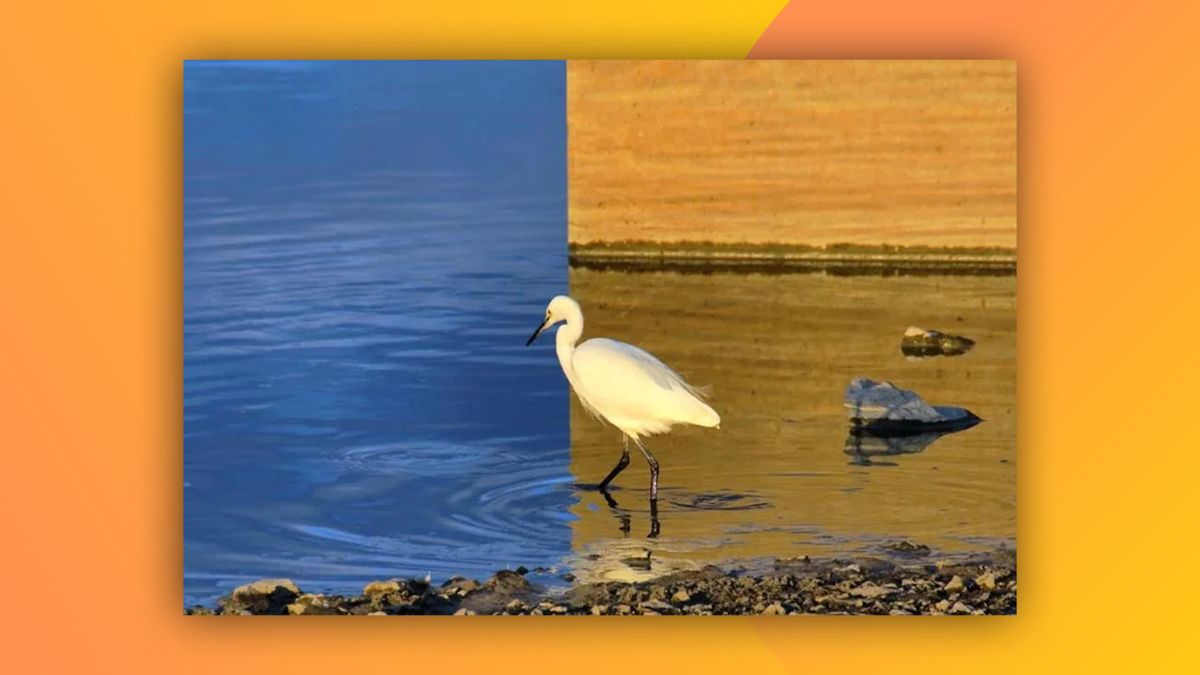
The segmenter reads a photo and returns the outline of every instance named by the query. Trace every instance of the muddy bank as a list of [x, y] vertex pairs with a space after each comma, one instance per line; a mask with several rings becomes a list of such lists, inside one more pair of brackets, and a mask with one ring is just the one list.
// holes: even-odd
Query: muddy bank
[[286, 578], [263, 580], [240, 587], [212, 608], [196, 607], [186, 609], [187, 614], [277, 615], [711, 615], [858, 614], [887, 615], [994, 615], [1015, 614], [1017, 585], [1015, 552], [1002, 550], [990, 555], [949, 563], [928, 560], [929, 549], [903, 541], [893, 546], [893, 553], [908, 560], [897, 563], [880, 558], [812, 560], [808, 558], [777, 560], [771, 570], [753, 576], [713, 566], [638, 583], [614, 582], [576, 585], [565, 590], [548, 591], [528, 581], [525, 568], [502, 571], [483, 582], [456, 577], [438, 586], [417, 579], [376, 581], [366, 585], [362, 594], [352, 596], [307, 594]]
[[572, 243], [568, 246], [570, 266], [599, 270], [705, 272], [717, 271], [763, 273], [822, 272], [837, 275], [920, 275], [924, 274], [1005, 276], [1016, 274], [1016, 250], [999, 247], [952, 247], [834, 244], [820, 247], [800, 244], [763, 243], [738, 243], [718, 244], [702, 241], [656, 242], [635, 241]]

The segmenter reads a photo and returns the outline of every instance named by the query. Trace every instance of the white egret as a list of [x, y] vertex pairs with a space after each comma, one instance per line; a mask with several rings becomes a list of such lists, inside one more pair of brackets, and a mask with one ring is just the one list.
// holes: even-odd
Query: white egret
[[686, 382], [680, 375], [651, 354], [633, 345], [605, 338], [593, 338], [575, 346], [583, 331], [584, 321], [580, 305], [571, 297], [558, 295], [548, 303], [544, 319], [528, 340], [527, 346], [533, 343], [542, 332], [560, 322], [566, 323], [556, 334], [556, 351], [562, 369], [575, 393], [588, 412], [618, 428], [623, 433], [623, 454], [615, 467], [598, 486], [604, 492], [608, 485], [629, 463], [628, 439], [632, 438], [648, 462], [651, 473], [650, 497], [652, 512], [656, 512], [659, 464], [642, 442], [640, 437], [667, 432], [674, 424], [688, 424], [713, 428], [720, 425], [719, 414], [703, 401], [701, 391]]

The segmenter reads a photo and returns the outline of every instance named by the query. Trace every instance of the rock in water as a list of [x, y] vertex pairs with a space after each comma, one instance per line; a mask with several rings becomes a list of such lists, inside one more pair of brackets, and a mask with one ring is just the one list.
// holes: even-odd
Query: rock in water
[[289, 614], [288, 606], [300, 596], [300, 589], [289, 579], [263, 579], [237, 587], [227, 598], [221, 600], [222, 612], [228, 614], [247, 612], [253, 614]]
[[948, 356], [961, 355], [973, 347], [975, 342], [967, 337], [947, 334], [934, 330], [927, 330], [916, 327], [909, 327], [905, 332], [901, 342], [901, 352], [907, 356], [916, 356], [921, 357], [943, 355]]
[[938, 430], [955, 431], [968, 428], [978, 423], [981, 419], [965, 408], [946, 406], [931, 406], [913, 391], [900, 388], [889, 382], [876, 382], [867, 378], [856, 378], [849, 384], [844, 397], [844, 407], [855, 431], [879, 436], [924, 433]]

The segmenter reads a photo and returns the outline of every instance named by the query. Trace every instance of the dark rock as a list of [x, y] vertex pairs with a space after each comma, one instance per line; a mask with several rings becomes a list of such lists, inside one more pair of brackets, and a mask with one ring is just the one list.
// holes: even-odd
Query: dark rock
[[490, 590], [511, 594], [526, 592], [532, 588], [531, 584], [519, 573], [507, 570], [503, 570], [496, 573], [485, 585]]
[[901, 350], [904, 355], [920, 357], [937, 356], [952, 356], [964, 354], [974, 346], [975, 342], [966, 337], [942, 333], [935, 330], [927, 330], [916, 327], [908, 327], [901, 341]]
[[676, 608], [663, 600], [654, 599], [656, 600], [649, 600], [640, 604], [639, 607], [644, 610], [650, 610], [661, 614], [666, 613], [672, 613], [676, 611]]
[[921, 544], [916, 544], [910, 541], [906, 541], [891, 542], [883, 545], [883, 548], [895, 554], [905, 557], [924, 557], [929, 555], [931, 551], [928, 546]]

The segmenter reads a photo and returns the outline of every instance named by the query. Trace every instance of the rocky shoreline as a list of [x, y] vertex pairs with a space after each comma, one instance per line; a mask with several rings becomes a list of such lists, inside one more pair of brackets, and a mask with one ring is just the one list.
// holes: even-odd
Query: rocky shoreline
[[212, 608], [196, 606], [185, 610], [190, 615], [705, 615], [782, 615], [805, 614], [899, 615], [1012, 615], [1017, 609], [1016, 553], [1003, 548], [991, 555], [952, 562], [928, 562], [929, 549], [903, 541], [891, 549], [901, 562], [875, 558], [813, 560], [808, 558], [776, 560], [771, 570], [751, 575], [712, 566], [637, 583], [615, 582], [580, 584], [553, 593], [528, 581], [525, 568], [500, 571], [484, 582], [455, 577], [438, 586], [418, 579], [393, 579], [368, 583], [359, 596], [306, 594], [288, 579], [265, 579], [239, 587]]

